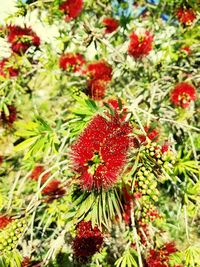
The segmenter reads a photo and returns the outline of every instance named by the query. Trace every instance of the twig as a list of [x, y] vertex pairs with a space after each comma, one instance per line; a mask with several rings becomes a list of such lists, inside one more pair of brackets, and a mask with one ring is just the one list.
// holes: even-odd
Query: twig
[[133, 230], [133, 234], [136, 245], [136, 247], [138, 255], [138, 259], [139, 267], [143, 267], [141, 252], [138, 240], [137, 229], [136, 231], [135, 221], [134, 212], [133, 203], [131, 203], [131, 222]]

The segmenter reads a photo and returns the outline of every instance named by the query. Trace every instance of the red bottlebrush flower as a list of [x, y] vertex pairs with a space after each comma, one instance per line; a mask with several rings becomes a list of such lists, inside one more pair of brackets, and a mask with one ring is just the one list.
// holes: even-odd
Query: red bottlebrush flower
[[67, 0], [63, 2], [59, 7], [59, 9], [65, 13], [67, 15], [65, 19], [66, 21], [70, 21], [70, 20], [74, 19], [79, 16], [82, 11], [83, 7], [83, 0]]
[[18, 54], [25, 53], [28, 48], [33, 45], [34, 46], [38, 47], [40, 44], [40, 39], [36, 34], [30, 27], [26, 27], [26, 26], [23, 28], [19, 26], [13, 25], [14, 26], [10, 25], [7, 27], [8, 31], [8, 42], [11, 43], [11, 48], [13, 51], [14, 52]]
[[121, 122], [116, 113], [115, 115], [110, 116], [108, 120], [103, 117], [99, 115], [95, 116], [85, 129], [76, 142], [72, 145], [71, 154], [72, 159], [75, 171], [80, 174], [80, 182], [83, 189], [91, 191], [93, 188], [98, 190], [102, 187], [105, 189], [112, 187], [117, 180], [123, 170], [124, 166], [126, 162], [127, 155], [130, 145], [130, 139], [129, 135], [132, 131], [132, 128], [129, 123]]
[[42, 191], [43, 196], [44, 195], [53, 196], [61, 196], [65, 194], [65, 189], [61, 187], [61, 182], [55, 179], [55, 180], [50, 181], [45, 187]]
[[161, 248], [161, 252], [162, 250], [163, 255], [168, 256], [178, 251], [177, 250], [177, 249], [174, 242], [168, 242], [170, 243], [165, 243]]
[[77, 72], [81, 70], [83, 64], [84, 65], [86, 63], [84, 57], [80, 54], [79, 53], [75, 54], [69, 53], [65, 53], [67, 54], [63, 54], [60, 58], [59, 63], [60, 68], [67, 71]]
[[[37, 181], [38, 181], [39, 177], [45, 170], [43, 166], [39, 165], [37, 166], [35, 166], [30, 176], [30, 179]], [[44, 183], [49, 177], [50, 176], [50, 172], [45, 173], [47, 174], [42, 175], [41, 182]]]
[[171, 100], [173, 104], [177, 106], [181, 106], [182, 108], [186, 108], [189, 106], [190, 102], [195, 100], [196, 98], [196, 91], [195, 87], [186, 82], [182, 82], [182, 83], [177, 84], [173, 90], [172, 89], [171, 96]]
[[180, 7], [177, 11], [177, 17], [179, 21], [180, 22], [185, 25], [189, 25], [195, 20], [196, 16], [195, 12], [191, 9], [185, 8]]
[[153, 36], [152, 36], [147, 30], [144, 35], [137, 35], [134, 31], [130, 36], [130, 42], [128, 50], [129, 55], [130, 55], [137, 59], [140, 58], [141, 58], [149, 54], [152, 49]]
[[107, 82], [104, 80], [97, 80], [93, 79], [95, 80], [90, 80], [88, 83], [88, 88], [87, 86], [86, 94], [91, 98], [95, 100], [99, 100], [103, 99], [104, 95], [105, 97], [105, 93], [107, 86]]
[[101, 248], [103, 243], [103, 236], [100, 230], [96, 227], [92, 228], [92, 225], [90, 221], [88, 222], [83, 221], [78, 224], [76, 231], [76, 236], [73, 242], [72, 248], [73, 246], [74, 255], [77, 257], [89, 257], [100, 251]]
[[3, 110], [0, 114], [0, 119], [5, 123], [12, 125], [17, 118], [17, 113], [16, 109], [13, 105], [8, 105], [7, 107], [9, 112], [9, 116], [8, 114], [7, 116]]
[[105, 28], [105, 33], [111, 33], [115, 31], [118, 27], [119, 25], [119, 23], [116, 19], [112, 18], [111, 18], [107, 17], [109, 18], [104, 18], [103, 23], [106, 29]]
[[146, 261], [148, 267], [164, 267], [169, 266], [169, 255], [170, 255], [176, 252], [177, 250], [175, 246], [174, 242], [170, 242], [165, 244], [159, 249], [158, 250], [152, 249], [149, 251], [149, 255]]
[[[152, 141], [158, 141], [159, 137], [159, 132], [154, 128], [155, 129], [150, 128], [152, 127], [144, 126], [144, 129], [147, 134], [147, 137]], [[138, 137], [141, 143], [145, 143], [146, 139], [146, 136], [144, 135], [139, 135]]]
[[7, 216], [0, 216], [0, 229], [2, 229], [6, 227], [12, 220], [13, 219]]
[[88, 66], [87, 70], [92, 79], [97, 80], [111, 81], [112, 77], [112, 68], [107, 62], [103, 61], [96, 61], [98, 62], [90, 63]]
[[0, 60], [0, 76], [6, 77], [10, 78], [8, 77], [13, 77], [18, 76], [19, 72], [19, 70], [11, 66], [7, 66], [7, 63], [9, 63], [9, 59], [7, 57], [5, 60], [4, 58], [1, 62]]
[[112, 77], [112, 68], [107, 62], [103, 61], [97, 61], [97, 62], [89, 64], [87, 70], [88, 73], [91, 78], [88, 83], [87, 93], [92, 99], [96, 100], [100, 100], [104, 97], [107, 85], [108, 82], [111, 81]]

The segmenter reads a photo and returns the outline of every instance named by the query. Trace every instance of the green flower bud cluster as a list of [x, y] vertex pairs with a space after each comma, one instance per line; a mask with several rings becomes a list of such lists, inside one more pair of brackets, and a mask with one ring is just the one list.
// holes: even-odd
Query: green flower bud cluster
[[154, 201], [158, 201], [158, 198], [159, 192], [157, 188], [157, 181], [156, 181], [154, 173], [153, 173], [151, 168], [146, 168], [145, 166], [141, 166], [143, 167], [140, 167], [136, 175], [137, 187], [136, 187], [138, 192], [141, 193], [143, 199], [145, 203], [149, 198], [153, 200]]
[[159, 217], [159, 213], [155, 206], [151, 203], [147, 203], [146, 205], [142, 207], [141, 214], [141, 222], [144, 223], [149, 223], [150, 221], [154, 221], [155, 219]]
[[16, 246], [25, 229], [27, 225], [27, 221], [26, 218], [19, 218], [21, 219], [16, 219], [9, 223], [6, 227], [7, 228], [2, 229], [2, 231], [0, 231], [0, 254], [4, 253], [5, 252], [13, 250]]
[[157, 165], [166, 167], [170, 167], [172, 166], [170, 165], [175, 163], [175, 157], [171, 151], [169, 151], [163, 152], [162, 150], [162, 146], [161, 146], [154, 142], [147, 144], [145, 149], [145, 153], [146, 155], [151, 157]]

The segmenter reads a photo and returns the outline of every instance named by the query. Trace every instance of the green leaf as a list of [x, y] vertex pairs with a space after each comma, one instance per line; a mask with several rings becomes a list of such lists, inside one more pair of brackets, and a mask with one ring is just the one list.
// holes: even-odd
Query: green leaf
[[15, 146], [14, 150], [17, 152], [23, 150], [24, 150], [32, 145], [38, 138], [38, 136], [33, 136], [35, 137], [32, 137], [22, 142], [16, 146]]

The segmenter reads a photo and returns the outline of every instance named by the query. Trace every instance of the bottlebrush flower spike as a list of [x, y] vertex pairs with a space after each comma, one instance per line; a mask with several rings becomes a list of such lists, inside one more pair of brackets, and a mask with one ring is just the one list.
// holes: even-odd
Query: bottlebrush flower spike
[[186, 82], [182, 82], [182, 83], [177, 84], [173, 90], [172, 89], [171, 96], [171, 100], [173, 104], [177, 106], [182, 106], [180, 107], [185, 108], [189, 107], [191, 101], [197, 100], [196, 99], [196, 91], [195, 87], [190, 84]]
[[83, 221], [78, 224], [76, 231], [76, 236], [74, 240], [72, 245], [74, 254], [77, 257], [89, 257], [100, 251], [101, 246], [102, 248], [103, 240], [103, 236], [100, 230], [96, 227], [92, 228], [92, 225], [90, 221], [88, 222]]
[[45, 195], [51, 196], [55, 196], [59, 197], [64, 195], [65, 193], [65, 189], [61, 187], [61, 182], [55, 179], [51, 181], [45, 186], [46, 187], [42, 190], [42, 194]]
[[88, 86], [86, 92], [86, 94], [90, 96], [92, 99], [96, 100], [100, 100], [105, 96], [105, 92], [107, 87], [108, 82], [110, 82], [112, 78], [112, 68], [107, 62], [103, 61], [98, 61], [88, 65], [87, 69], [87, 73], [89, 74], [90, 79], [88, 82]]
[[111, 33], [115, 31], [118, 27], [119, 25], [119, 23], [116, 19], [108, 17], [103, 19], [103, 24], [105, 27], [105, 33]]
[[147, 31], [144, 34], [140, 35], [139, 35], [135, 32], [133, 32], [130, 36], [130, 43], [128, 48], [128, 52], [129, 54], [130, 55], [137, 59], [140, 58], [141, 58], [149, 54], [152, 49], [153, 35], [149, 34], [151, 33]]
[[177, 250], [175, 246], [174, 242], [170, 242], [165, 244], [158, 250], [152, 249], [149, 251], [149, 255], [146, 261], [148, 267], [164, 267], [169, 266], [169, 255], [170, 255], [176, 252]]
[[65, 19], [66, 21], [70, 21], [70, 20], [74, 19], [79, 16], [82, 11], [83, 7], [83, 0], [67, 0], [60, 4], [59, 9], [65, 13], [67, 15]]
[[0, 229], [4, 229], [11, 221], [12, 223], [12, 218], [7, 216], [0, 216]]
[[71, 152], [71, 156], [75, 171], [79, 174], [80, 184], [83, 189], [90, 191], [93, 189], [99, 190], [101, 188], [107, 189], [113, 186], [122, 172], [127, 158], [127, 154], [131, 143], [129, 135], [132, 131], [132, 128], [128, 122], [122, 122], [117, 114], [115, 115], [110, 115], [108, 120], [99, 115], [95, 116], [85, 129], [76, 142], [72, 145]]
[[6, 77], [10, 78], [8, 77], [13, 77], [18, 76], [19, 72], [19, 70], [11, 66], [7, 66], [8, 62], [9, 64], [9, 60], [10, 59], [6, 58], [1, 61], [0, 62], [0, 76]]
[[104, 95], [105, 97], [105, 92], [107, 88], [107, 81], [101, 80], [97, 80], [93, 79], [95, 80], [90, 80], [88, 83], [88, 87], [86, 91], [86, 93], [90, 98], [95, 100], [99, 100], [103, 99]]
[[16, 121], [17, 117], [17, 112], [16, 108], [12, 105], [8, 105], [7, 107], [9, 112], [9, 115], [6, 115], [4, 111], [1, 111], [0, 114], [0, 119], [5, 123], [11, 125], [15, 122], [13, 121]]
[[[39, 177], [45, 170], [45, 168], [43, 166], [39, 165], [37, 166], [35, 166], [31, 174], [30, 175], [30, 179], [37, 181], [38, 181]], [[45, 173], [43, 176], [42, 174], [41, 182], [43, 183], [47, 180], [50, 175], [50, 172]]]
[[189, 25], [195, 20], [196, 16], [195, 12], [190, 8], [189, 9], [187, 8], [180, 7], [177, 11], [177, 17], [179, 21], [180, 22], [185, 25]]
[[81, 54], [77, 53], [77, 54], [70, 53], [66, 53], [66, 54], [61, 55], [59, 62], [59, 65], [63, 70], [75, 72], [81, 71], [82, 66], [86, 63], [84, 58]]
[[87, 71], [91, 79], [98, 80], [111, 81], [112, 77], [112, 67], [106, 62], [102, 60], [103, 61], [97, 61], [93, 63], [88, 64]]
[[29, 47], [33, 45], [34, 46], [38, 47], [40, 44], [40, 39], [36, 34], [30, 27], [26, 27], [26, 25], [24, 28], [19, 26], [14, 25], [10, 25], [8, 26], [7, 27], [8, 35], [7, 37], [8, 41], [11, 45], [11, 49], [14, 50], [12, 51], [18, 54], [22, 54], [26, 52]]

